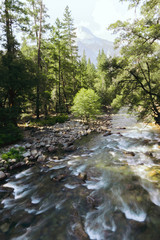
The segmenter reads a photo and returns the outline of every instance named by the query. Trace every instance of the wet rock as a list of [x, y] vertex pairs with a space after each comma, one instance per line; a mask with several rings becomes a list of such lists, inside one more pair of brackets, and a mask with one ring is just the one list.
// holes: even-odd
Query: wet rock
[[12, 170], [26, 165], [27, 164], [23, 162], [19, 162], [9, 167], [10, 170]]
[[5, 223], [0, 226], [0, 230], [4, 233], [5, 233], [9, 230], [9, 226], [11, 226], [7, 223]]
[[72, 146], [69, 146], [63, 149], [67, 152], [72, 152], [76, 150], [77, 149], [74, 145], [70, 145]]
[[105, 133], [104, 132], [103, 136], [108, 136], [112, 134], [111, 131], [109, 131]]
[[62, 181], [63, 180], [67, 177], [67, 174], [63, 174], [59, 175], [55, 177], [54, 176], [52, 180], [58, 182]]
[[135, 156], [135, 153], [134, 152], [124, 151], [124, 154], [132, 156]]
[[146, 230], [147, 226], [145, 222], [138, 222], [133, 220], [129, 220], [129, 225], [130, 223], [131, 228], [137, 231], [140, 231], [141, 232]]
[[133, 176], [132, 175], [131, 180], [137, 182], [135, 181], [139, 181], [139, 176]]
[[94, 209], [98, 207], [100, 203], [100, 200], [95, 198], [96, 197], [88, 196], [87, 197], [87, 203], [89, 204], [90, 208]]
[[150, 141], [150, 139], [144, 139], [143, 142], [144, 144], [148, 144]]
[[44, 155], [40, 155], [37, 160], [37, 162], [44, 162], [46, 158]]
[[2, 180], [6, 178], [6, 174], [2, 171], [0, 171], [0, 180]]
[[72, 211], [73, 222], [74, 224], [72, 226], [72, 233], [77, 240], [89, 240], [89, 236], [88, 235], [85, 231], [83, 226], [81, 218], [77, 210], [77, 207], [79, 206], [74, 206], [73, 204], [73, 213]]
[[144, 154], [150, 157], [153, 157], [153, 153], [151, 152], [147, 152]]
[[7, 178], [10, 177], [10, 173], [5, 173]]
[[19, 223], [17, 224], [20, 225], [26, 228], [27, 226], [28, 228], [31, 224], [33, 217], [34, 216], [31, 215], [27, 216], [21, 219]]
[[87, 179], [87, 174], [83, 172], [81, 173], [79, 173], [78, 178], [85, 182]]
[[120, 132], [117, 132], [118, 135], [123, 136]]
[[128, 184], [126, 187], [127, 190], [131, 191], [136, 190], [136, 186], [132, 184]]
[[73, 228], [73, 232], [75, 236], [76, 236], [78, 240], [89, 240], [89, 237], [86, 232], [85, 232], [81, 223], [76, 223]]

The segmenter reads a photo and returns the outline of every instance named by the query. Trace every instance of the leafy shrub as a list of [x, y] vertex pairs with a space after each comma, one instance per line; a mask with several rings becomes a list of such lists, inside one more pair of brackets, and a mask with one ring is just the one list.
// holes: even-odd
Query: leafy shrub
[[58, 115], [60, 116], [49, 117], [45, 119], [36, 120], [36, 119], [31, 121], [30, 125], [33, 126], [33, 125], [40, 126], [51, 126], [57, 123], [63, 123], [69, 119], [68, 116], [69, 115]]
[[12, 124], [8, 124], [8, 125], [1, 127], [0, 128], [0, 147], [2, 146], [16, 142], [17, 142], [17, 141], [22, 139], [22, 134], [20, 129], [14, 125]]
[[101, 106], [99, 97], [98, 96], [94, 91], [95, 90], [89, 89], [88, 90], [83, 88], [76, 94], [76, 95], [73, 102], [74, 104], [71, 109], [74, 115], [82, 117], [87, 119], [90, 118], [96, 118], [94, 117], [98, 114], [100, 114], [100, 110]]
[[15, 160], [20, 161], [21, 160], [23, 156], [22, 155], [25, 149], [21, 147], [17, 148], [18, 149], [14, 148], [11, 148], [9, 152], [5, 153], [4, 153], [1, 155], [2, 159], [6, 160], [6, 161], [10, 159], [17, 159]]

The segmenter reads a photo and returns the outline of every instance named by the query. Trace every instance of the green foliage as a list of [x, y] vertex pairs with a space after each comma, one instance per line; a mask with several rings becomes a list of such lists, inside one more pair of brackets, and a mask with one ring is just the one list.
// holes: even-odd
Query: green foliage
[[18, 147], [20, 148], [12, 148], [6, 153], [4, 153], [1, 155], [2, 159], [8, 161], [6, 160], [13, 159], [17, 159], [15, 160], [19, 161], [23, 158], [22, 154], [23, 155], [25, 149], [22, 147]]
[[75, 116], [79, 116], [87, 119], [90, 118], [96, 118], [94, 117], [98, 114], [100, 114], [100, 110], [101, 106], [99, 97], [98, 96], [94, 91], [95, 90], [89, 89], [88, 90], [83, 88], [76, 94], [76, 95], [73, 101], [73, 105], [74, 104], [71, 109], [71, 110]]
[[30, 126], [35, 126], [33, 125], [40, 126], [51, 126], [57, 123], [63, 123], [69, 119], [68, 116], [69, 115], [65, 115], [66, 114], [57, 116], [51, 117], [49, 117], [45, 119], [40, 119], [36, 120], [38, 119], [31, 120]]
[[117, 111], [121, 108], [122, 104], [122, 95], [117, 95], [115, 99], [114, 97], [114, 101], [113, 99], [111, 106], [115, 111]]
[[[144, 0], [141, 6], [141, 11], [142, 15], [140, 19], [136, 19], [133, 23], [128, 22], [124, 22], [118, 21], [109, 27], [115, 32], [120, 32], [119, 37], [116, 41], [117, 46], [121, 46], [121, 57], [114, 58], [111, 62], [112, 63], [107, 65], [109, 74], [114, 76], [117, 95], [121, 95], [121, 99], [117, 98], [113, 101], [112, 106], [128, 105], [132, 109], [138, 111], [140, 117], [145, 117], [149, 115], [152, 115], [157, 123], [160, 124], [160, 105], [159, 101], [160, 97], [160, 81], [159, 77], [160, 73], [160, 46], [159, 42], [160, 38], [160, 26], [159, 15], [157, 11], [159, 9], [160, 5], [159, 1]], [[134, 4], [138, 4], [142, 2], [141, 0], [130, 0], [130, 2]]]
[[9, 124], [5, 126], [1, 126], [0, 129], [0, 147], [4, 146], [5, 145], [17, 142], [17, 141], [22, 139], [22, 134], [20, 129], [14, 125], [13, 124]]

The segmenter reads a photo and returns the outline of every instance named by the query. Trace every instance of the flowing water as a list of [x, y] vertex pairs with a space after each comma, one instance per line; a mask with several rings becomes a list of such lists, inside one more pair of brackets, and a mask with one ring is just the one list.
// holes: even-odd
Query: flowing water
[[107, 239], [112, 240], [160, 240], [160, 131], [153, 126], [137, 123], [135, 117], [126, 114], [123, 110], [118, 114], [113, 116], [111, 129], [113, 134], [106, 136], [102, 134], [93, 134], [84, 138], [77, 143], [78, 148], [77, 152], [57, 160], [51, 156], [48, 162], [45, 166], [39, 165], [23, 171], [10, 177], [0, 188], [0, 240], [69, 240], [80, 239], [103, 240]]

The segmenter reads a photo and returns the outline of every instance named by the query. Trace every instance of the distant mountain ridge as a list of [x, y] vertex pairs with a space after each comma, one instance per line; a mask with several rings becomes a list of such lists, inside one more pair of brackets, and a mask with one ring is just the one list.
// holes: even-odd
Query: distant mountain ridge
[[108, 56], [112, 56], [117, 55], [118, 51], [115, 51], [113, 42], [97, 37], [87, 28], [82, 26], [77, 28], [77, 43], [79, 50], [79, 55], [82, 56], [83, 56], [83, 52], [85, 49], [86, 57], [89, 58], [90, 58], [92, 63], [96, 64], [99, 51], [103, 49], [106, 55]]

